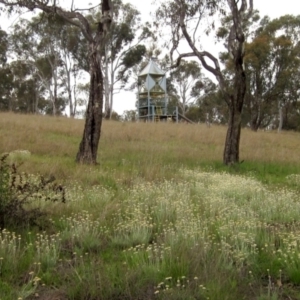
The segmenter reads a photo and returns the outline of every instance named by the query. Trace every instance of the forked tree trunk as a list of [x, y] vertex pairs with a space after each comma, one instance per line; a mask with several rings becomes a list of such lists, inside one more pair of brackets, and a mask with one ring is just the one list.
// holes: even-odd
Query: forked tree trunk
[[[239, 162], [239, 146], [241, 130], [241, 116], [246, 90], [246, 78], [243, 65], [245, 36], [244, 32], [246, 23], [253, 14], [253, 0], [244, 0], [240, 1], [232, 0], [226, 0], [231, 13], [229, 16], [232, 20], [232, 25], [229, 31], [227, 46], [228, 53], [233, 59], [235, 69], [233, 73], [234, 81], [233, 86], [229, 86], [223, 72], [221, 71], [218, 59], [208, 51], [201, 51], [197, 47], [193, 38], [189, 33], [187, 24], [190, 16], [187, 12], [191, 6], [185, 1], [174, 0], [179, 9], [176, 15], [176, 23], [179, 18], [179, 25], [186, 40], [193, 52], [180, 54], [175, 65], [177, 68], [182, 58], [197, 56], [203, 67], [214, 75], [218, 81], [222, 92], [228, 105], [230, 114], [228, 128], [223, 156], [223, 163], [227, 165], [235, 164]], [[174, 40], [173, 36], [173, 47], [171, 55], [174, 51], [178, 46], [177, 34]]]
[[76, 162], [88, 164], [97, 164], [97, 153], [101, 132], [102, 119], [103, 97], [103, 78], [101, 70], [100, 63], [94, 44], [90, 44], [90, 53], [93, 53], [90, 57], [90, 87], [88, 107], [87, 107], [85, 124], [84, 131], [83, 135], [76, 158]]
[[257, 132], [261, 125], [263, 120], [263, 116], [259, 115], [257, 115], [251, 119], [250, 124], [250, 129], [255, 132]]
[[257, 119], [257, 117], [254, 118], [256, 119], [251, 119], [250, 124], [250, 129], [255, 132], [257, 132], [260, 125]]

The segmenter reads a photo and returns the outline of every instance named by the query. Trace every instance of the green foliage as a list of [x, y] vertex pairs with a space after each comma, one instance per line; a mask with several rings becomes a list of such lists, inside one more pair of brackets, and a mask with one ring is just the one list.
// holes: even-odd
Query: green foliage
[[25, 173], [18, 173], [17, 168], [15, 164], [9, 165], [7, 161], [9, 154], [1, 155], [0, 164], [0, 227], [1, 229], [13, 227], [14, 228], [21, 228], [25, 226], [34, 226], [43, 227], [45, 220], [45, 212], [42, 211], [39, 204], [44, 201], [57, 202], [59, 201], [65, 204], [65, 190], [63, 186], [56, 183], [54, 177], [46, 179], [42, 176], [38, 177], [31, 177]]
[[[201, 93], [203, 89], [202, 81], [201, 80], [203, 76], [199, 64], [195, 61], [184, 61], [170, 75], [172, 82], [173, 87], [175, 94], [174, 96], [179, 99], [178, 105], [181, 109], [182, 113], [185, 114], [187, 110], [187, 105], [195, 99], [195, 97], [200, 97]], [[197, 92], [193, 92], [193, 90], [197, 90]]]
[[9, 186], [10, 178], [10, 170], [8, 164], [6, 163], [6, 159], [8, 155], [7, 153], [7, 155], [3, 155], [0, 160], [0, 195], [1, 199], [0, 206], [0, 211], [3, 211], [7, 205], [10, 195], [11, 195]]
[[137, 65], [141, 62], [146, 52], [146, 47], [143, 45], [137, 45], [136, 47], [130, 48], [128, 52], [125, 52], [122, 58], [121, 63], [121, 67], [118, 73], [118, 78], [120, 78], [121, 79], [123, 83], [125, 83], [129, 80], [131, 73], [132, 72], [127, 72], [128, 70]]
[[4, 31], [0, 29], [0, 64], [3, 65], [6, 63], [7, 59], [8, 41], [8, 34]]
[[122, 119], [123, 120], [125, 121], [136, 122], [137, 118], [137, 111], [135, 110], [126, 110], [123, 112]]
[[126, 53], [122, 60], [123, 63], [126, 68], [130, 68], [141, 61], [142, 57], [145, 55], [146, 51], [146, 47], [143, 45], [137, 45], [137, 46]]
[[[299, 41], [300, 37], [298, 33], [300, 26], [299, 17], [288, 15], [272, 20], [266, 17], [260, 21], [259, 26], [256, 30], [253, 30], [253, 39], [245, 46], [245, 67], [247, 82], [247, 92], [245, 100], [244, 120], [244, 124], [249, 123], [252, 129], [264, 128], [271, 124], [278, 127], [279, 122], [273, 121], [279, 118], [279, 107], [281, 107], [283, 114], [282, 124], [284, 129], [297, 129], [298, 112], [299, 84], [299, 61], [298, 57], [299, 49]], [[232, 66], [229, 65], [227, 59], [227, 64], [229, 72]]]
[[11, 99], [10, 95], [11, 91], [13, 88], [13, 75], [8, 65], [5, 66], [0, 68], [0, 79], [1, 77], [0, 86], [0, 110], [4, 111], [9, 109], [11, 105]]
[[75, 98], [71, 91], [71, 76], [76, 82], [82, 69], [88, 70], [87, 44], [83, 39], [82, 35], [78, 27], [67, 24], [66, 21], [56, 15], [49, 15], [42, 13], [29, 20], [21, 19], [18, 23], [14, 25], [14, 32], [9, 36], [12, 51], [14, 52], [15, 60], [11, 62], [9, 66], [13, 75], [12, 86], [12, 92], [5, 98], [8, 98], [6, 107], [13, 111], [32, 113], [61, 114], [66, 106], [66, 100], [68, 99], [70, 107], [70, 115], [75, 116], [76, 104]]
[[107, 38], [105, 47], [103, 47], [104, 69], [104, 83], [106, 87], [105, 98], [105, 115], [107, 119], [111, 119], [112, 116], [114, 91], [122, 89], [129, 82], [132, 77], [133, 70], [142, 60], [146, 52], [146, 47], [142, 43], [151, 37], [150, 24], [142, 24], [139, 16], [139, 12], [129, 3], [124, 3], [121, 1], [114, 1], [113, 17], [114, 21], [111, 26]]

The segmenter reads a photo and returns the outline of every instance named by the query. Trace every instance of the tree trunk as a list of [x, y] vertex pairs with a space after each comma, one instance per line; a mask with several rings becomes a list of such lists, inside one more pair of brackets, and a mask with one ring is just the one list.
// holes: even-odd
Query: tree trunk
[[11, 97], [8, 97], [8, 111], [11, 112], [13, 111], [13, 105], [12, 101], [13, 101]]
[[241, 129], [241, 120], [242, 112], [246, 90], [246, 77], [243, 66], [243, 61], [242, 56], [238, 56], [235, 60], [235, 77], [233, 89], [235, 94], [231, 95], [229, 100], [228, 98], [229, 108], [229, 119], [228, 126], [223, 157], [223, 163], [226, 165], [231, 165], [239, 162], [239, 149]]
[[250, 101], [250, 129], [255, 132], [257, 132], [258, 128], [258, 121], [259, 117], [258, 108], [258, 101], [256, 97], [253, 97]]
[[86, 117], [84, 130], [83, 135], [76, 158], [76, 162], [88, 164], [97, 164], [97, 154], [98, 146], [100, 138], [102, 121], [103, 95], [103, 77], [102, 75], [100, 61], [95, 48], [95, 44], [91, 42], [90, 47], [90, 84], [89, 101], [86, 113]]
[[281, 103], [279, 102], [278, 106], [279, 112], [279, 119], [278, 132], [281, 132], [282, 131], [283, 123], [283, 112]]
[[111, 62], [111, 76], [110, 81], [111, 83], [109, 87], [110, 94], [109, 98], [110, 96], [109, 111], [110, 114], [109, 119], [113, 118], [112, 117], [113, 109], [113, 102], [114, 98], [113, 100], [114, 94], [114, 83], [115, 79], [114, 76], [115, 72], [114, 69], [113, 62]]
[[114, 93], [113, 89], [113, 85], [111, 85], [110, 88], [110, 97], [109, 112], [109, 119], [113, 118], [112, 117], [113, 111], [113, 91]]
[[250, 123], [250, 127], [252, 131], [257, 132], [259, 127], [259, 122], [258, 118], [259, 118], [257, 113], [254, 113], [253, 117], [252, 115], [251, 118]]
[[74, 79], [75, 81], [73, 89], [74, 103], [73, 113], [73, 117], [75, 117], [77, 109], [77, 101], [76, 88], [76, 84], [77, 86], [75, 78]]
[[74, 118], [75, 114], [74, 107], [73, 108], [72, 93], [71, 87], [70, 68], [69, 70], [67, 66], [65, 63], [65, 68], [67, 76], [67, 90], [68, 96], [69, 108], [69, 112], [70, 118]]
[[105, 50], [105, 67], [104, 65], [105, 71], [104, 83], [105, 87], [105, 119], [110, 119], [110, 109], [109, 101], [110, 103], [109, 94], [110, 96], [109, 87], [109, 83], [108, 66], [108, 49], [106, 45]]
[[58, 103], [57, 88], [57, 77], [55, 73], [54, 80], [54, 95], [53, 102], [54, 100], [53, 111], [53, 116], [56, 116], [58, 112], [57, 113]]
[[52, 105], [52, 112], [53, 116], [56, 116], [57, 112], [56, 107], [55, 96], [52, 92], [50, 84], [49, 83], [48, 88], [50, 99], [50, 101]]
[[251, 113], [250, 127], [252, 131], [257, 132], [262, 123], [262, 122], [264, 118], [264, 111], [262, 105], [262, 96], [260, 95], [261, 96], [256, 96], [252, 98]]
[[239, 162], [239, 146], [240, 142], [241, 124], [241, 111], [240, 111], [236, 109], [230, 109], [229, 115], [228, 128], [226, 138], [224, 151], [223, 158], [223, 163], [227, 165], [229, 165], [234, 164]]
[[35, 88], [35, 95], [34, 110], [34, 114], [38, 114], [38, 106], [39, 102], [38, 104], [39, 101], [38, 92]]

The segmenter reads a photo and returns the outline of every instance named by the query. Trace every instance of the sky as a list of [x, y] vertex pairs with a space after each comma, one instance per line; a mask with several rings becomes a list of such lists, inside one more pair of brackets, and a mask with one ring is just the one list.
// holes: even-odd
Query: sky
[[[300, 14], [300, 0], [253, 0], [255, 9], [259, 10], [261, 17], [268, 15], [271, 19], [279, 17], [283, 15], [288, 14], [296, 15]], [[130, 110], [135, 109], [135, 105], [136, 97], [135, 91], [131, 92], [121, 91], [120, 93], [115, 95], [113, 108], [118, 114], [122, 114], [126, 110]], [[153, 0], [123, 0], [124, 3], [129, 3], [136, 7], [141, 13], [142, 20], [147, 21], [152, 21], [151, 12], [155, 12], [155, 5], [153, 4]], [[89, 4], [93, 5], [97, 4], [101, 0], [92, 0], [88, 1], [84, 0], [76, 0], [74, 1], [76, 8], [85, 8], [89, 7]], [[12, 24], [16, 21], [16, 17], [12, 18], [14, 19], [8, 20], [7, 24], [8, 26]], [[64, 4], [70, 3], [70, 0], [59, 0], [60, 4]], [[2, 22], [1, 27], [5, 29]]]

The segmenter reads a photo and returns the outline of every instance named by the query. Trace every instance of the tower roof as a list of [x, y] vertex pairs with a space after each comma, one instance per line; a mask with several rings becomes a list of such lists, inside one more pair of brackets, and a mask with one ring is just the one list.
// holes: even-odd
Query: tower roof
[[144, 76], [149, 74], [152, 75], [162, 76], [165, 75], [165, 72], [160, 69], [157, 65], [153, 59], [151, 59], [147, 66], [139, 73], [139, 76]]

